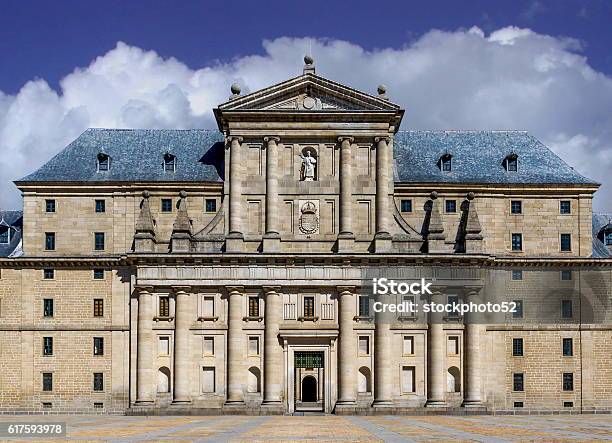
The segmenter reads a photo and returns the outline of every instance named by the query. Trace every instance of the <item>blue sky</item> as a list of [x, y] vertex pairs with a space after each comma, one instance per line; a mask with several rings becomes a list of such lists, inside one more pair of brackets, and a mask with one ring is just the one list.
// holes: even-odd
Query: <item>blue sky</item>
[[89, 127], [130, 128], [216, 128], [211, 109], [228, 98], [230, 83], [239, 82], [246, 93], [301, 74], [303, 54], [312, 50], [318, 74], [374, 94], [379, 83], [387, 84], [389, 97], [407, 110], [401, 129], [516, 129], [529, 131], [584, 175], [603, 183], [594, 203], [596, 210], [612, 212], [612, 31], [612, 2], [607, 0], [449, 1], [410, 2], [406, 1], [200, 1], [52, 1], [2, 0], [0, 4], [0, 153], [0, 208], [20, 208], [21, 197], [11, 182], [34, 171]]

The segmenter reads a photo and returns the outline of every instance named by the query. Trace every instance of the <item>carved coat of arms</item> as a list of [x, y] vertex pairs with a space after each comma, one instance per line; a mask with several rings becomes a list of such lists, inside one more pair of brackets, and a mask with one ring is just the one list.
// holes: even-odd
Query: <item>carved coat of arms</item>
[[313, 234], [318, 232], [319, 226], [319, 220], [317, 212], [317, 207], [313, 202], [307, 201], [309, 202], [304, 203], [300, 209], [301, 213], [299, 220], [299, 228], [302, 233], [307, 234]]

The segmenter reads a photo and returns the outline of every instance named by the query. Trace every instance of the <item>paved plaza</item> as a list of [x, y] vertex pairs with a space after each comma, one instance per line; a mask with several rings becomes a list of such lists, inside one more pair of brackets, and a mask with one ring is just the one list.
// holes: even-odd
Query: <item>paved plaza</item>
[[67, 438], [53, 440], [19, 439], [23, 441], [134, 442], [172, 441], [189, 442], [283, 442], [287, 441], [316, 442], [340, 441], [349, 442], [394, 442], [407, 441], [430, 442], [450, 441], [455, 442], [525, 442], [529, 441], [558, 442], [612, 440], [612, 415], [558, 416], [548, 416], [366, 416], [273, 416], [141, 417], [107, 416], [1, 416], [0, 421], [38, 423], [46, 421], [63, 421], [67, 423]]

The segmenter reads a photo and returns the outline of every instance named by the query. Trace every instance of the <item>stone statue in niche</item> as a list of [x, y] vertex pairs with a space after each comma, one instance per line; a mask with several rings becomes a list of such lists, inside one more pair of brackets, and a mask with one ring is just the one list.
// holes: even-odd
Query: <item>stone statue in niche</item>
[[316, 167], [317, 159], [312, 155], [313, 149], [304, 149], [303, 154], [299, 154], [299, 156], [302, 160], [302, 164], [301, 168], [300, 177], [301, 181], [312, 181], [316, 180]]

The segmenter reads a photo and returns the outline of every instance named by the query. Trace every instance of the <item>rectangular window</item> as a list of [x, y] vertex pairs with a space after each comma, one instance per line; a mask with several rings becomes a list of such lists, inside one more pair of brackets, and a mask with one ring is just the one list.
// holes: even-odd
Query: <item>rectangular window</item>
[[249, 337], [249, 341], [248, 345], [249, 355], [256, 356], [260, 355], [259, 354], [259, 337]]
[[215, 367], [203, 367], [202, 382], [202, 393], [215, 393]]
[[571, 234], [561, 234], [560, 237], [560, 243], [561, 251], [566, 252], [572, 251], [571, 250]]
[[403, 317], [409, 318], [411, 317], [415, 317], [416, 315], [417, 309], [415, 301], [415, 296], [413, 295], [405, 295], [403, 296], [402, 297], [402, 302], [404, 306], [405, 304], [407, 311], [401, 314], [399, 314]]
[[303, 316], [307, 318], [312, 318], [315, 316], [314, 303], [314, 297], [310, 296], [306, 296], [303, 300]]
[[370, 353], [370, 345], [369, 336], [361, 336], [360, 335], [358, 344], [359, 348], [359, 354], [362, 355], [369, 355]]
[[412, 212], [412, 200], [408, 199], [405, 199], [401, 200], [401, 212], [405, 212], [408, 213]]
[[170, 308], [169, 297], [167, 296], [160, 296], [159, 299], [159, 316], [162, 317], [170, 317]]
[[44, 269], [43, 272], [43, 278], [46, 279], [54, 279], [54, 270], [52, 269]]
[[105, 200], [95, 200], [95, 212], [98, 213], [105, 213]]
[[93, 313], [94, 317], [103, 317], [104, 313], [104, 304], [103, 299], [94, 299], [93, 302]]
[[48, 373], [42, 373], [42, 390], [46, 392], [49, 392], [53, 390], [53, 375], [54, 374], [46, 372]]
[[512, 270], [512, 280], [516, 280], [515, 281], [519, 280], [523, 280], [523, 271], [521, 270]]
[[564, 407], [567, 407], [572, 408], [574, 405], [572, 401], [564, 401], [563, 404]]
[[515, 409], [516, 408], [523, 408], [524, 406], [524, 402], [520, 401], [517, 401], [513, 403]]
[[55, 233], [51, 232], [47, 232], [46, 234], [45, 232], [45, 250], [50, 251], [56, 250], [55, 249], [55, 245], [56, 241], [55, 237]]
[[573, 391], [574, 389], [573, 373], [563, 373], [563, 391]]
[[612, 246], [612, 231], [606, 231], [605, 234], [605, 245], [608, 246]]
[[53, 317], [54, 315], [54, 300], [52, 299], [44, 299], [43, 302], [43, 316], [46, 317]]
[[560, 213], [563, 214], [570, 214], [571, 212], [571, 202], [566, 200], [562, 200], [561, 202], [560, 200]]
[[522, 373], [514, 373], [513, 376], [513, 391], [521, 392], [524, 391], [524, 374]]
[[448, 156], [450, 155], [444, 155], [442, 159], [442, 171], [446, 172], [450, 172], [452, 169], [452, 157]]
[[561, 280], [566, 281], [571, 281], [572, 279], [572, 271], [570, 270], [562, 270], [561, 273]]
[[414, 353], [414, 337], [412, 336], [404, 336], [403, 339], [403, 354], [406, 355], [413, 355]]
[[518, 162], [517, 158], [509, 158], [507, 161], [507, 170], [510, 172], [517, 172], [518, 168]]
[[215, 313], [214, 306], [214, 297], [203, 297], [202, 302], [202, 316], [206, 318], [209, 318], [214, 317]]
[[53, 337], [43, 337], [43, 355], [46, 356], [52, 356], [53, 354]]
[[93, 390], [96, 391], [103, 391], [104, 389], [104, 378], [103, 373], [98, 372], [93, 374]]
[[571, 338], [563, 338], [562, 343], [562, 355], [565, 356], [573, 356], [573, 339]]
[[9, 228], [5, 226], [0, 226], [0, 244], [9, 244], [10, 242], [10, 228]]
[[158, 337], [158, 355], [165, 356], [169, 355], [170, 353], [170, 337], [166, 336], [160, 336], [162, 337]]
[[93, 274], [93, 278], [97, 280], [105, 279], [104, 278], [104, 270], [102, 269], [94, 269]]
[[210, 336], [206, 336], [208, 337], [203, 337], [203, 355], [210, 356], [214, 355], [214, 337]]
[[511, 238], [511, 243], [512, 251], [522, 251], [522, 234], [520, 233], [512, 233]]
[[457, 208], [456, 207], [456, 200], [446, 200], [445, 204], [446, 212], [449, 213], [455, 213]]
[[162, 199], [161, 202], [161, 211], [164, 212], [172, 212], [172, 199]]
[[562, 318], [569, 319], [573, 317], [573, 311], [572, 300], [562, 300], [561, 311], [562, 309]]
[[255, 296], [250, 296], [248, 302], [248, 316], [251, 317], [259, 317], [259, 297]]
[[45, 208], [47, 213], [55, 213], [56, 211], [56, 201], [52, 199], [47, 199], [46, 202]]
[[449, 336], [447, 342], [447, 354], [450, 355], [458, 355], [459, 353], [459, 337], [457, 336]]
[[402, 366], [402, 393], [411, 393], [415, 392], [415, 366]]
[[459, 301], [459, 297], [456, 295], [448, 295], [447, 298], [447, 304], [451, 306], [450, 310], [451, 311], [447, 313], [448, 317], [457, 317], [459, 316], [459, 312], [455, 311], [452, 307], [458, 305]]
[[94, 234], [95, 240], [95, 250], [98, 251], [103, 251], [105, 248], [105, 234], [103, 233], [97, 232]]
[[216, 212], [216, 199], [206, 199], [205, 202], [205, 211], [208, 212], [212, 212], [212, 213]]
[[523, 301], [521, 300], [512, 300], [515, 304], [515, 306], [513, 314], [512, 313], [513, 318], [523, 318]]
[[109, 169], [109, 157], [105, 155], [99, 155], [98, 158], [98, 171], [108, 171]]
[[94, 402], [93, 405], [94, 409], [103, 409], [104, 405], [104, 403], [102, 402]]
[[512, 353], [513, 356], [523, 356], [523, 338], [513, 338], [513, 342]]
[[94, 337], [93, 342], [93, 355], [97, 356], [101, 356], [104, 355], [104, 338], [102, 337]]
[[369, 297], [367, 296], [359, 296], [358, 300], [359, 304], [358, 309], [358, 316], [361, 317], [369, 317], [370, 313], [369, 308]]
[[511, 214], [522, 214], [522, 201], [517, 200], [513, 200], [512, 202], [511, 200]]

